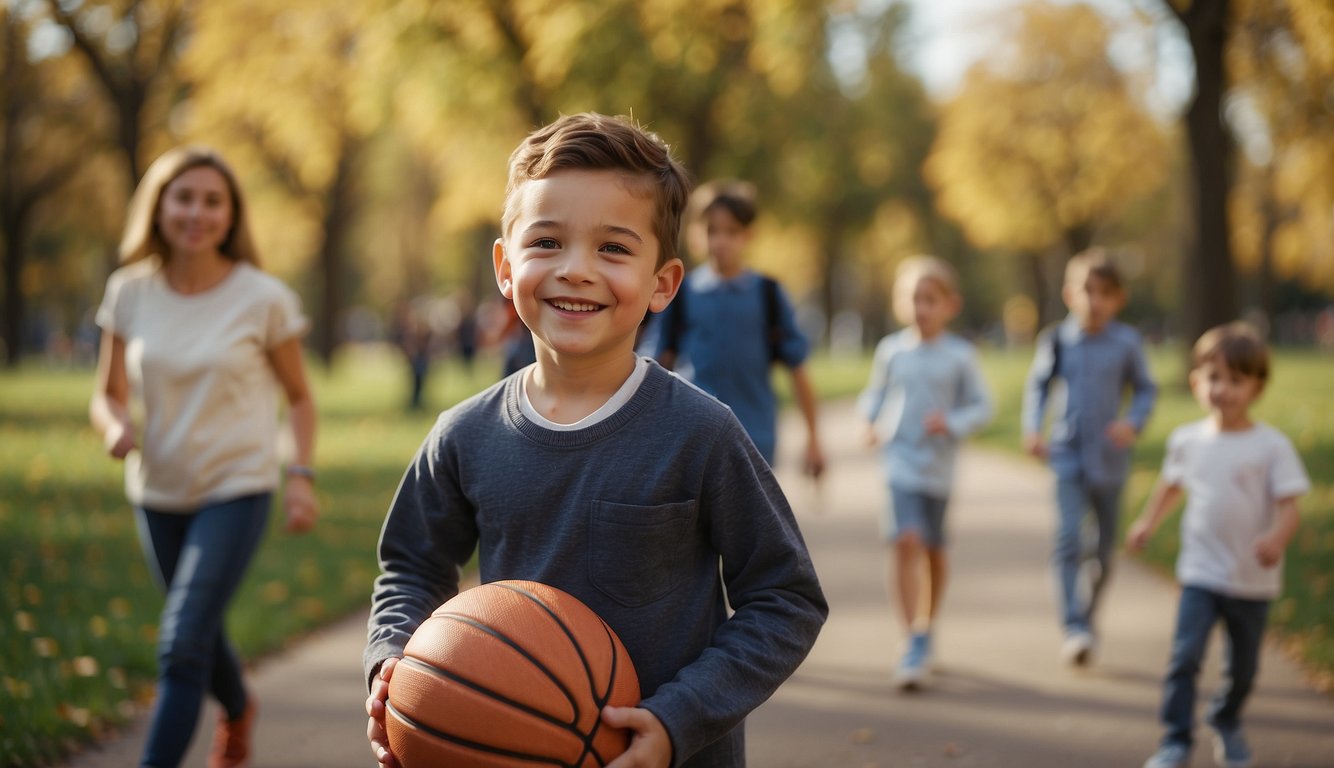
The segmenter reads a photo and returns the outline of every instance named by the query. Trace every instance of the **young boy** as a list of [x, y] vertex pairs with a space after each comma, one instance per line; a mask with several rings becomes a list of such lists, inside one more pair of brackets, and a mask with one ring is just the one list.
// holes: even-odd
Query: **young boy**
[[1298, 526], [1298, 498], [1309, 491], [1310, 483], [1298, 455], [1282, 432], [1253, 419], [1249, 409], [1263, 391], [1269, 375], [1269, 352], [1263, 340], [1245, 324], [1235, 323], [1214, 328], [1202, 335], [1192, 352], [1191, 391], [1209, 417], [1175, 429], [1169, 437], [1161, 478], [1144, 511], [1127, 533], [1130, 548], [1140, 550], [1184, 494], [1187, 498], [1176, 570], [1182, 589], [1160, 717], [1167, 729], [1158, 752], [1145, 763], [1145, 768], [1179, 768], [1187, 765], [1192, 744], [1196, 681], [1212, 626], [1222, 620], [1228, 636], [1225, 680], [1206, 717], [1213, 734], [1216, 763], [1227, 768], [1247, 768], [1253, 760], [1241, 728], [1241, 712], [1255, 678], [1270, 601], [1280, 594], [1283, 552]]
[[364, 664], [371, 686], [368, 737], [381, 764], [393, 765], [383, 729], [387, 683], [411, 633], [439, 604], [457, 593], [460, 570], [476, 548], [481, 582], [520, 578], [545, 583], [576, 595], [614, 628], [636, 665], [643, 697], [638, 707], [604, 709], [604, 722], [634, 731], [630, 751], [611, 765], [738, 766], [744, 764], [743, 718], [793, 672], [811, 648], [828, 609], [792, 512], [768, 466], [727, 408], [632, 350], [644, 314], [663, 310], [678, 288], [685, 269], [676, 255], [676, 233], [689, 182], [661, 140], [624, 119], [584, 113], [562, 118], [530, 135], [513, 153], [501, 231], [492, 253], [497, 283], [533, 333], [537, 362], [442, 414], [403, 478], [383, 527]]
[[707, 254], [708, 261], [688, 274], [677, 298], [658, 319], [654, 358], [731, 407], [764, 458], [772, 465], [776, 455], [777, 399], [771, 381], [771, 366], [777, 361], [790, 371], [793, 392], [806, 424], [808, 438], [804, 458], [805, 471], [817, 478], [825, 464], [818, 436], [816, 398], [804, 365], [810, 346], [796, 326], [792, 307], [777, 282], [746, 267], [745, 252], [753, 233], [752, 225], [757, 215], [753, 185], [734, 181], [713, 181], [698, 188], [691, 199], [686, 235], [693, 254]]
[[[955, 455], [960, 440], [985, 425], [991, 416], [991, 403], [971, 345], [946, 330], [962, 305], [953, 268], [935, 257], [914, 257], [901, 262], [896, 275], [893, 302], [897, 318], [907, 328], [883, 338], [876, 347], [869, 383], [859, 399], [859, 409], [867, 420], [869, 445], [883, 441], [884, 464], [888, 480], [890, 503], [882, 525], [886, 539], [894, 544], [889, 591], [897, 596], [908, 640], [907, 649], [895, 674], [896, 685], [905, 690], [916, 689], [924, 675], [930, 650], [932, 623], [941, 604], [947, 573], [944, 518], [952, 484]], [[926, 573], [927, 605], [921, 606], [923, 565]]]
[[[1034, 361], [1027, 377], [1021, 422], [1027, 452], [1048, 460], [1056, 477], [1056, 497], [1059, 516], [1053, 557], [1064, 635], [1061, 653], [1067, 664], [1084, 665], [1090, 663], [1095, 646], [1094, 621], [1098, 600], [1109, 576], [1117, 530], [1121, 493], [1128, 472], [1130, 448], [1148, 420], [1158, 390], [1148, 371], [1138, 332], [1114, 320], [1127, 301], [1119, 270], [1104, 251], [1095, 247], [1072, 258], [1066, 268], [1062, 297], [1071, 314], [1059, 325], [1038, 335]], [[1096, 561], [1083, 566], [1082, 528], [1090, 508], [1095, 518]], [[1048, 404], [1054, 405], [1049, 445], [1041, 435]], [[1125, 389], [1131, 389], [1130, 405], [1122, 412]], [[1064, 385], [1052, 389], [1055, 379]]]

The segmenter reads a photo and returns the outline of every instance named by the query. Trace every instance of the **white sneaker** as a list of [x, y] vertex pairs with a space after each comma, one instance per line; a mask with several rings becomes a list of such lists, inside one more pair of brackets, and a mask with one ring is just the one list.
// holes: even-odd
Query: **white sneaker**
[[1085, 630], [1074, 630], [1067, 633], [1063, 642], [1061, 650], [1061, 656], [1064, 662], [1073, 666], [1086, 666], [1092, 662], [1094, 646], [1094, 639], [1091, 633]]

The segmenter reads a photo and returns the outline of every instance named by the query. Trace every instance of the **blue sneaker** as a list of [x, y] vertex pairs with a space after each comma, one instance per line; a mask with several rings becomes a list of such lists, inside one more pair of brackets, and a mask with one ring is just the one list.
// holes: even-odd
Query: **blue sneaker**
[[1185, 745], [1177, 743], [1168, 743], [1162, 745], [1155, 754], [1144, 763], [1143, 768], [1187, 768], [1189, 763], [1190, 749]]
[[926, 667], [930, 653], [930, 636], [926, 633], [914, 633], [910, 639], [908, 648], [896, 671], [894, 681], [896, 686], [902, 690], [917, 690], [926, 674]]
[[1240, 728], [1225, 729], [1211, 724], [1210, 728], [1213, 737], [1214, 753], [1214, 759], [1219, 768], [1250, 768], [1253, 761], [1253, 755]]

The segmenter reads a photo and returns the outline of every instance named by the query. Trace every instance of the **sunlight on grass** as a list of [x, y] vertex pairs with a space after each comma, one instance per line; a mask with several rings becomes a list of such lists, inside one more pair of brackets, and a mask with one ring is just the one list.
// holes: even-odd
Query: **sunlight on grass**
[[[0, 721], [0, 765], [31, 765], [57, 762], [77, 744], [96, 739], [150, 702], [155, 671], [153, 646], [161, 597], [139, 551], [131, 510], [123, 497], [122, 466], [106, 457], [87, 422], [86, 408], [93, 372], [34, 368], [0, 375]], [[347, 352], [330, 371], [311, 367], [320, 414], [317, 460], [322, 517], [314, 534], [294, 537], [281, 533], [278, 513], [227, 619], [240, 653], [250, 660], [288, 644], [320, 625], [366, 606], [376, 566], [374, 549], [383, 517], [400, 477], [440, 409], [494, 382], [499, 363], [485, 358], [470, 372], [453, 362], [435, 367], [427, 387], [428, 410], [406, 411], [407, 371], [391, 349], [369, 348]], [[1285, 596], [1274, 606], [1274, 625], [1319, 675], [1334, 672], [1334, 602], [1328, 598], [1334, 577], [1334, 372], [1327, 355], [1289, 352], [1277, 357], [1274, 380], [1257, 413], [1293, 437], [1317, 486], [1304, 503], [1304, 525], [1289, 550]], [[1152, 366], [1164, 389], [1160, 403], [1137, 451], [1137, 464], [1127, 491], [1127, 518], [1141, 505], [1156, 475], [1167, 432], [1201, 413], [1180, 386], [1180, 360], [1165, 350], [1152, 356]], [[983, 367], [997, 404], [997, 420], [977, 439], [984, 444], [1017, 451], [1019, 398], [1031, 350], [982, 352]], [[809, 365], [813, 382], [824, 400], [852, 397], [866, 384], [869, 358], [816, 356]], [[1177, 549], [1176, 525], [1169, 522], [1155, 540], [1146, 559], [1167, 572]], [[788, 377], [776, 371], [775, 382], [789, 402]]]

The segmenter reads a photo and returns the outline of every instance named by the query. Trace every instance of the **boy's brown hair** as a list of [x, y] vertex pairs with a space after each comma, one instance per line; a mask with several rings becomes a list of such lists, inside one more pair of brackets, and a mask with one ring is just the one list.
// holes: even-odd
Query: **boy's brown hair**
[[1211, 328], [1202, 335], [1192, 349], [1191, 369], [1195, 371], [1207, 363], [1221, 363], [1235, 373], [1256, 378], [1263, 384], [1267, 382], [1270, 366], [1270, 353], [1267, 343], [1254, 328], [1244, 322], [1233, 322]]
[[715, 210], [725, 210], [744, 227], [750, 227], [758, 215], [755, 186], [751, 183], [732, 179], [710, 181], [699, 186], [691, 196], [689, 206], [689, 220], [693, 222], [701, 220], [708, 212]]
[[1120, 270], [1108, 252], [1100, 246], [1093, 246], [1070, 258], [1066, 266], [1064, 280], [1066, 285], [1081, 283], [1087, 276], [1092, 276], [1106, 283], [1119, 292], [1124, 290], [1123, 279]]
[[530, 134], [511, 154], [501, 230], [507, 235], [516, 215], [517, 192], [524, 182], [545, 178], [558, 171], [571, 169], [620, 171], [645, 181], [645, 191], [651, 193], [655, 202], [654, 233], [659, 243], [658, 266], [678, 256], [678, 240], [682, 213], [688, 200], [690, 185], [688, 174], [672, 156], [669, 146], [655, 134], [639, 126], [632, 118], [588, 112], [564, 116]]

